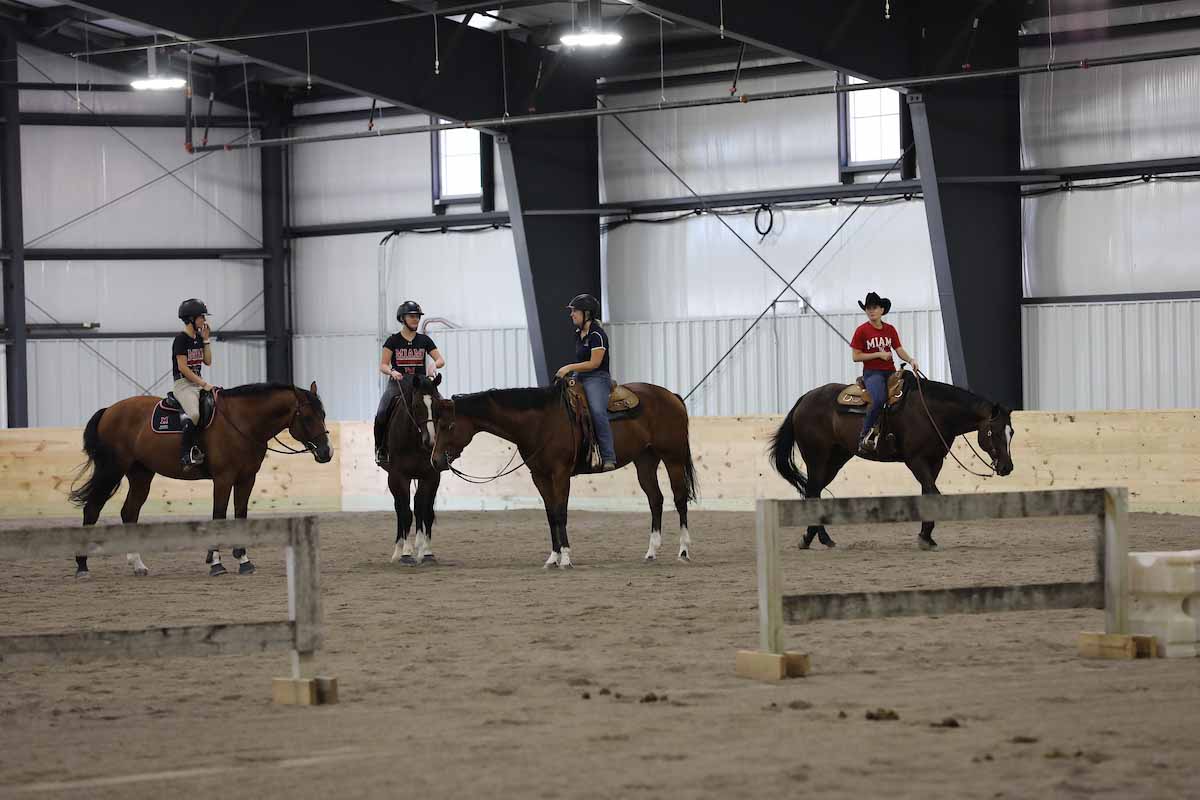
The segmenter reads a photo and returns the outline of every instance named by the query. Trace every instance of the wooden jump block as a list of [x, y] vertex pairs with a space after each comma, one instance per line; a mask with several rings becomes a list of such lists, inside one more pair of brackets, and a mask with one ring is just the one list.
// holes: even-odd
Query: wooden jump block
[[736, 653], [735, 672], [739, 677], [757, 680], [774, 681], [806, 676], [811, 670], [811, 660], [808, 654], [789, 652], [779, 654], [760, 651], [741, 650]]
[[1112, 634], [1097, 632], [1081, 632], [1078, 637], [1079, 657], [1088, 658], [1131, 660], [1141, 658], [1154, 658], [1159, 655], [1155, 637], [1138, 635]]
[[272, 682], [272, 695], [274, 704], [310, 706], [336, 704], [338, 700], [338, 683], [336, 677], [292, 678], [275, 677]]

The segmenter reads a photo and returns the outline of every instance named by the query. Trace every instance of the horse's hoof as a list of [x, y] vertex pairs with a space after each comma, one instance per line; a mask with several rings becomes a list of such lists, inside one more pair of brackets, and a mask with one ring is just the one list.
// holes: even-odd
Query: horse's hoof
[[924, 551], [938, 551], [939, 547], [937, 543], [931, 539], [927, 539], [919, 537], [918, 544], [920, 549]]
[[649, 562], [654, 562], [657, 560], [656, 555], [652, 554], [648, 554], [644, 556], [644, 562], [651, 563]]
[[831, 539], [826, 541], [822, 541], [822, 544], [826, 547], [830, 549], [836, 548], [836, 543]]
[[90, 572], [85, 569], [79, 569], [75, 574], [75, 579], [90, 579]]
[[213, 551], [208, 551], [206, 555], [205, 564], [210, 565], [213, 563]]
[[210, 577], [215, 577], [227, 574], [227, 570], [222, 563], [216, 562], [210, 566]]
[[690, 562], [691, 560], [689, 551], [681, 551], [677, 557], [677, 560], [684, 562]]
[[421, 560], [421, 563], [427, 565], [436, 565], [437, 561], [436, 556], [430, 553], [424, 555]]
[[418, 564], [414, 556], [406, 554], [407, 555], [402, 555], [399, 561], [403, 565], [412, 566]]
[[811, 541], [806, 540], [802, 540], [798, 545], [798, 549], [803, 550], [807, 550], [811, 549]]
[[574, 564], [570, 562], [565, 563], [561, 563], [558, 565], [560, 569], [566, 570], [567, 569], [574, 569]]
[[134, 568], [134, 575], [137, 577], [145, 577], [149, 575], [149, 569], [144, 567], [142, 568]]
[[250, 575], [255, 573], [257, 569], [253, 562], [249, 561], [239, 564], [239, 575]]

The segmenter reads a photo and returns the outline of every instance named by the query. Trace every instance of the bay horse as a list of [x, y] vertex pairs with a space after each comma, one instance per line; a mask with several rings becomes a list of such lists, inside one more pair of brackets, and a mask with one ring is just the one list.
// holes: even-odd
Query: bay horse
[[[551, 539], [551, 552], [543, 566], [572, 567], [567, 527], [571, 477], [592, 471], [583, 457], [582, 435], [569, 407], [564, 383], [549, 387], [501, 389], [456, 396], [433, 405], [435, 428], [433, 462], [439, 469], [447, 471], [478, 432], [486, 432], [515, 444], [544, 502]], [[687, 504], [696, 499], [696, 477], [690, 451], [687, 410], [681, 398], [663, 387], [644, 383], [625, 385], [641, 400], [636, 415], [612, 420], [612, 428], [618, 467], [634, 463], [640, 485], [648, 500], [652, 519], [646, 561], [655, 561], [661, 542], [663, 498], [657, 475], [658, 466], [665, 463], [680, 524], [678, 559], [690, 561], [692, 546], [688, 531]]]
[[[389, 413], [387, 427], [388, 467], [388, 487], [393, 497], [397, 521], [395, 545], [390, 561], [408, 565], [436, 563], [431, 547], [432, 529], [435, 518], [434, 506], [442, 472], [434, 467], [431, 457], [434, 436], [433, 405], [442, 399], [437, 389], [443, 379], [440, 373], [433, 380], [425, 376], [406, 376], [400, 382], [400, 394], [395, 400]], [[411, 482], [417, 480], [417, 490], [410, 510]], [[415, 517], [416, 526], [415, 546], [408, 536]]]
[[[964, 389], [918, 377], [915, 373], [904, 371], [904, 395], [900, 406], [886, 410], [886, 432], [895, 436], [895, 453], [869, 459], [904, 463], [921, 486], [922, 494], [939, 494], [936, 483], [950, 446], [957, 436], [976, 432], [979, 445], [992, 459], [991, 470], [1002, 477], [1012, 473], [1011, 442], [1014, 435], [1010, 410]], [[847, 384], [829, 384], [812, 390], [801, 396], [770, 440], [769, 453], [774, 470], [807, 498], [818, 498], [852, 456], [857, 455], [863, 416], [843, 411], [835, 401]], [[807, 550], [816, 536], [825, 547], [836, 546], [823, 525], [810, 525], [799, 547]], [[936, 550], [938, 546], [931, 535], [936, 523], [924, 521], [917, 542], [922, 550]], [[801, 473], [794, 460], [793, 449], [798, 447], [809, 474]]]
[[[151, 430], [151, 413], [161, 398], [149, 396], [130, 397], [96, 412], [88, 422], [83, 435], [83, 448], [88, 458], [78, 476], [87, 480], [70, 492], [70, 499], [83, 509], [83, 526], [95, 525], [106, 502], [117, 492], [123, 477], [129, 480], [129, 490], [120, 512], [123, 524], [136, 524], [156, 474], [179, 480], [213, 480], [213, 519], [225, 519], [231, 492], [234, 498], [234, 517], [247, 518], [250, 496], [270, 440], [285, 429], [321, 464], [333, 459], [325, 423], [325, 412], [314, 381], [308, 390], [282, 383], [255, 383], [218, 391], [216, 413], [210, 426], [199, 435], [208, 456], [202, 465], [184, 467], [180, 462], [180, 434], [162, 434]], [[256, 570], [243, 548], [235, 548], [232, 555], [239, 560], [239, 574], [250, 574]], [[210, 550], [206, 559], [212, 576], [226, 574], [218, 552]], [[149, 574], [139, 554], [129, 553], [126, 558], [138, 577]], [[88, 578], [87, 556], [78, 556], [76, 578]]]

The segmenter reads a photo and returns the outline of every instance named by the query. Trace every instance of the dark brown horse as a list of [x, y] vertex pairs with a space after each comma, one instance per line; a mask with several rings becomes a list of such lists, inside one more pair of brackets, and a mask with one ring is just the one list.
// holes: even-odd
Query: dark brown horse
[[[582, 435], [569, 410], [562, 384], [551, 387], [496, 390], [457, 396], [434, 405], [436, 433], [433, 451], [434, 464], [446, 471], [478, 432], [487, 432], [515, 444], [544, 501], [553, 549], [544, 566], [571, 567], [570, 545], [567, 533], [568, 505], [571, 476], [589, 471], [583, 456]], [[641, 402], [634, 416], [614, 419], [612, 426], [618, 466], [635, 463], [641, 488], [647, 496], [652, 517], [647, 561], [655, 560], [661, 543], [663, 496], [656, 477], [659, 463], [665, 464], [680, 522], [678, 559], [690, 560], [691, 548], [687, 518], [687, 504], [696, 498], [696, 479], [689, 446], [687, 409], [680, 397], [661, 387], [643, 383], [627, 384]]]
[[[906, 371], [902, 403], [885, 412], [886, 431], [894, 436], [894, 453], [883, 450], [877, 460], [904, 463], [919, 483], [923, 494], [939, 494], [936, 483], [950, 445], [958, 435], [976, 432], [979, 445], [992, 459], [991, 469], [1003, 477], [1013, 472], [1010, 448], [1013, 432], [1008, 409], [961, 388], [924, 379]], [[828, 384], [808, 392], [799, 399], [772, 438], [769, 450], [775, 470], [807, 498], [818, 498], [850, 458], [858, 454], [858, 439], [863, 421], [862, 414], [849, 413], [835, 403], [845, 384]], [[827, 547], [836, 546], [822, 525], [809, 526], [800, 547], [808, 549], [816, 536]], [[918, 543], [924, 551], [938, 548], [931, 535], [935, 522], [923, 521]], [[793, 456], [793, 447], [798, 447], [808, 471], [807, 476], [798, 469]]]
[[[325, 424], [325, 412], [314, 382], [307, 391], [287, 384], [263, 383], [246, 385], [219, 391], [216, 414], [211, 426], [200, 435], [208, 456], [202, 465], [185, 467], [180, 464], [180, 435], [156, 433], [150, 426], [151, 413], [160, 398], [148, 396], [131, 397], [95, 412], [84, 430], [83, 447], [88, 459], [80, 474], [88, 479], [70, 493], [71, 500], [83, 508], [83, 525], [94, 525], [107, 501], [117, 492], [123, 477], [129, 479], [129, 490], [120, 514], [124, 524], [136, 524], [155, 474], [181, 480], [213, 480], [213, 519], [225, 519], [231, 492], [234, 498], [234, 518], [245, 518], [256, 477], [271, 439], [285, 430], [321, 463], [331, 461], [332, 453]], [[254, 567], [242, 547], [233, 550], [241, 574], [254, 573]], [[218, 552], [209, 550], [210, 575], [225, 574]], [[137, 576], [149, 573], [137, 552], [126, 556]], [[77, 557], [77, 577], [88, 577], [87, 557]]]
[[[434, 429], [432, 420], [434, 404], [442, 400], [437, 389], [443, 379], [440, 373], [433, 379], [422, 376], [406, 376], [400, 383], [400, 393], [394, 402], [388, 418], [387, 439], [389, 457], [387, 469], [389, 489], [393, 497], [397, 520], [395, 545], [391, 560], [407, 565], [436, 562], [431, 548], [432, 528], [435, 518], [434, 505], [442, 474], [433, 465], [431, 458]], [[411, 482], [417, 480], [417, 490], [410, 510]], [[415, 546], [408, 536], [415, 517], [416, 526]]]

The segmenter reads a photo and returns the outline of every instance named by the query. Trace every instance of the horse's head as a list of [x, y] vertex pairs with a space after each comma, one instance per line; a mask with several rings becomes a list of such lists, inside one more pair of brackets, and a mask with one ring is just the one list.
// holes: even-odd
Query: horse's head
[[978, 441], [983, 450], [991, 457], [993, 468], [999, 476], [1007, 476], [1014, 470], [1011, 452], [1011, 444], [1014, 434], [1011, 419], [1011, 411], [1000, 404], [993, 404], [991, 417], [981, 422], [978, 429]]
[[439, 399], [432, 407], [435, 431], [431, 462], [439, 470], [444, 471], [449, 469], [452, 462], [458, 458], [472, 439], [477, 430], [470, 418], [457, 416], [454, 400]]
[[441, 402], [441, 398], [438, 388], [443, 380], [440, 373], [432, 379], [423, 375], [414, 379], [411, 406], [413, 419], [421, 433], [423, 449], [432, 451], [435, 435], [434, 409], [437, 403]]
[[297, 405], [289, 426], [290, 435], [312, 453], [318, 463], [327, 463], [332, 460], [333, 453], [325, 423], [325, 410], [317, 392], [317, 385], [314, 380], [310, 386], [308, 394], [298, 389], [294, 389]]

